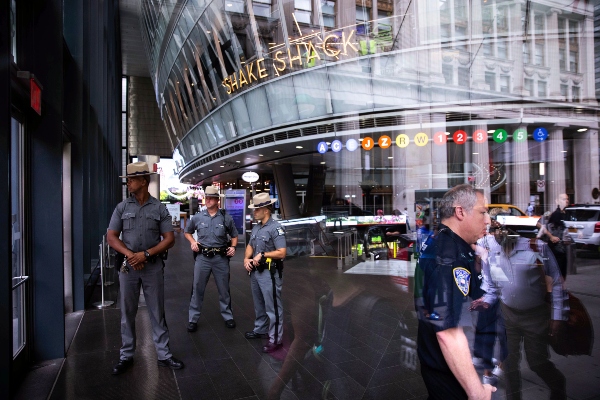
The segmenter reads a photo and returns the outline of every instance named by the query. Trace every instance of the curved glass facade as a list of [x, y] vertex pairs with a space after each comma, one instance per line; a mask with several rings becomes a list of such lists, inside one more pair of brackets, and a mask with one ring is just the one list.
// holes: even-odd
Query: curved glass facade
[[592, 189], [599, 186], [598, 145], [598, 110], [595, 96], [594, 9], [587, 2], [557, 1], [444, 0], [400, 1], [223, 0], [208, 2], [142, 1], [144, 32], [155, 88], [165, 125], [177, 144], [174, 154], [182, 180], [193, 183], [234, 181], [245, 169], [270, 170], [268, 163], [291, 164], [297, 193], [307, 186], [316, 170], [324, 172], [325, 201], [363, 197], [358, 207], [386, 213], [412, 205], [421, 191], [469, 182], [485, 190], [492, 202], [515, 204], [525, 210], [532, 201], [541, 211], [553, 208], [557, 194], [567, 192], [575, 202], [593, 202]]

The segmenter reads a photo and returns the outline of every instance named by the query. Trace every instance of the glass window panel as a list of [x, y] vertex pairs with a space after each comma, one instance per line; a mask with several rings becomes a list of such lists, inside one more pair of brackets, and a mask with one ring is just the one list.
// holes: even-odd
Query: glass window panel
[[531, 59], [530, 44], [529, 42], [524, 42], [523, 45], [523, 61], [525, 64], [529, 64], [531, 63]]
[[372, 104], [371, 85], [369, 79], [356, 79], [356, 73], [362, 73], [363, 67], [368, 68], [370, 59], [365, 59], [366, 63], [352, 62], [341, 65], [336, 65], [328, 68], [329, 72], [333, 113], [363, 110], [366, 104]]
[[511, 91], [510, 84], [510, 77], [506, 75], [502, 75], [500, 78], [500, 91], [504, 93], [508, 93]]
[[215, 148], [218, 142], [217, 139], [217, 136], [213, 130], [212, 123], [211, 119], [207, 119], [201, 124], [203, 128], [204, 135], [207, 139], [210, 148]]
[[525, 78], [524, 81], [524, 88], [527, 93], [528, 96], [533, 96], [533, 80], [531, 79]]
[[252, 128], [250, 120], [246, 106], [245, 99], [242, 95], [232, 100], [231, 105], [234, 117], [234, 120], [236, 124], [237, 130], [241, 135], [245, 135], [251, 132]]
[[572, 72], [578, 72], [578, 64], [577, 60], [578, 56], [578, 53], [571, 51], [569, 54], [569, 70]]
[[565, 97], [565, 99], [568, 99], [568, 85], [562, 84], [561, 83], [560, 88], [561, 96]]
[[581, 99], [580, 94], [580, 87], [574, 86], [572, 88], [572, 101], [575, 102], [580, 102]]
[[229, 12], [244, 13], [245, 9], [244, 2], [239, 0], [225, 0], [225, 11]]
[[228, 140], [232, 139], [237, 137], [237, 132], [234, 120], [233, 114], [230, 103], [228, 103], [221, 107], [219, 111], [220, 116], [225, 133]]
[[469, 86], [470, 78], [470, 73], [468, 68], [459, 67], [458, 70], [458, 85], [460, 86], [467, 87]]
[[486, 83], [489, 87], [489, 90], [494, 91], [496, 90], [496, 86], [495, 79], [496, 81], [496, 76], [495, 74], [490, 72], [486, 72], [485, 75], [485, 79]]
[[538, 97], [546, 97], [547, 93], [547, 83], [544, 81], [538, 81]]
[[[23, 230], [23, 182], [22, 165], [23, 161], [22, 138], [22, 125], [14, 119], [11, 119], [11, 136], [10, 175], [11, 218], [12, 230], [12, 242], [11, 246], [12, 256], [12, 285], [17, 284], [22, 280], [21, 276], [25, 275], [25, 264], [23, 258], [24, 253], [23, 244], [23, 239], [25, 236]], [[17, 288], [12, 291], [12, 321], [13, 341], [12, 345], [13, 353], [13, 357], [17, 356], [25, 344], [25, 290], [26, 284], [22, 284]]]
[[448, 64], [443, 64], [442, 66], [442, 70], [445, 81], [446, 84], [451, 85], [453, 84], [453, 66]]
[[329, 84], [325, 69], [321, 69], [313, 71], [309, 74], [302, 74], [294, 75], [293, 78], [296, 94], [296, 101], [298, 109], [298, 115], [299, 119], [304, 119], [326, 115], [331, 113], [331, 107], [329, 99]]
[[271, 114], [271, 120], [274, 125], [281, 124], [287, 122], [298, 120], [298, 110], [295, 98], [295, 93], [293, 85], [293, 79], [285, 78], [268, 84], [265, 88], [269, 102], [269, 107]]
[[498, 52], [498, 57], [504, 59], [508, 59], [507, 43], [505, 39], [500, 39], [497, 44]]
[[207, 121], [207, 125], [209, 123], [215, 136], [217, 143], [220, 144], [225, 143], [227, 139], [226, 138], [225, 129], [222, 122], [223, 122], [218, 112], [214, 117], [210, 117]]
[[309, 11], [295, 10], [295, 14], [296, 20], [299, 23], [310, 24], [311, 22], [311, 12]]
[[312, 11], [312, 5], [311, 0], [294, 0], [295, 9], [297, 10]]
[[543, 66], [544, 64], [544, 48], [543, 44], [537, 43], [535, 45], [535, 65]]
[[264, 86], [262, 87], [258, 87], [243, 95], [245, 99], [249, 114], [253, 131], [254, 131], [268, 127], [272, 125], [270, 115], [269, 104]]
[[391, 18], [389, 18], [388, 12], [383, 10], [378, 10], [378, 20], [377, 22], [379, 31], [391, 31], [392, 26], [391, 25], [392, 23]]

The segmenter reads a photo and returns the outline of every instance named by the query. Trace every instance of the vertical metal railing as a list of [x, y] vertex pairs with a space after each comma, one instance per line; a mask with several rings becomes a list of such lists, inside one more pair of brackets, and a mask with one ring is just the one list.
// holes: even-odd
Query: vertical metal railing
[[93, 303], [93, 306], [97, 308], [104, 308], [113, 305], [115, 301], [106, 301], [104, 292], [105, 286], [110, 286], [115, 282], [108, 280], [105, 281], [105, 270], [112, 269], [114, 272], [114, 266], [111, 266], [109, 252], [109, 247], [106, 241], [106, 235], [103, 234], [102, 241], [99, 245], [100, 280], [101, 292], [101, 301]]

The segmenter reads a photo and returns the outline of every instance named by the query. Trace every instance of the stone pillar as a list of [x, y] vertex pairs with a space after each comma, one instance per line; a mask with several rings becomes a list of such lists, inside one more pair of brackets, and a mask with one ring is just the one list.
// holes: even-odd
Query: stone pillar
[[[439, 0], [421, 0], [415, 6], [418, 12], [417, 24], [418, 30], [418, 37], [420, 40], [419, 45], [422, 43], [440, 43], [440, 23]], [[417, 63], [413, 67], [421, 69], [422, 77], [428, 75], [428, 81], [422, 81], [421, 84], [430, 84], [439, 83], [443, 84], [445, 82], [442, 71], [442, 54], [441, 47], [428, 44], [426, 48], [418, 52], [417, 59]]]
[[485, 83], [485, 67], [484, 62], [485, 58], [482, 47], [477, 53], [477, 51], [482, 44], [483, 36], [483, 14], [481, 0], [472, 0], [471, 5], [471, 15], [473, 16], [471, 19], [471, 55], [476, 55], [472, 62], [470, 70], [471, 74], [471, 88], [478, 90], [489, 90], [489, 86]]
[[[438, 189], [443, 188], [448, 188], [448, 167], [447, 148], [447, 144], [441, 146], [435, 144], [431, 144], [432, 170], [432, 188]], [[432, 127], [430, 130], [430, 140], [433, 140], [433, 133], [440, 131], [445, 132], [447, 128], [446, 125], [446, 118], [445, 113], [434, 113], [429, 115], [430, 122]]]
[[563, 138], [563, 127], [554, 125], [549, 131], [549, 139], [546, 143], [547, 164], [546, 173], [547, 178], [546, 185], [546, 210], [552, 210], [556, 208], [556, 200], [559, 194], [566, 193], [565, 170], [565, 165], [564, 158], [565, 158]]
[[592, 129], [585, 132], [576, 134], [574, 141], [574, 147], [573, 156], [574, 166], [573, 170], [575, 195], [574, 199], [575, 203], [593, 203], [599, 200], [594, 200], [591, 193], [594, 188], [599, 188], [599, 167], [600, 163], [599, 156], [599, 152], [598, 129]]
[[359, 135], [350, 135], [340, 138], [345, 147], [346, 140], [355, 139], [359, 144], [358, 150], [350, 151], [345, 148], [342, 151], [344, 157], [334, 156], [335, 162], [335, 197], [349, 200], [358, 206], [362, 208], [362, 191], [358, 184], [363, 180], [362, 171], [363, 166], [361, 154], [364, 150], [360, 146]]
[[510, 30], [508, 39], [511, 47], [511, 56], [513, 60], [513, 68], [511, 73], [512, 87], [512, 93], [519, 94], [523, 94], [523, 71], [524, 67], [523, 60], [523, 34], [521, 26], [521, 19], [522, 13], [521, 8], [525, 6], [525, 0], [515, 0], [513, 5], [509, 6]]
[[[525, 211], [530, 201], [529, 157], [528, 144], [527, 140], [517, 142], [513, 140], [510, 145], [512, 154], [512, 164], [509, 183], [510, 187], [510, 196], [507, 200], [512, 204]], [[523, 124], [515, 128], [527, 130], [527, 125]]]
[[591, 15], [587, 15], [581, 23], [583, 25], [582, 34], [580, 38], [579, 63], [579, 70], [583, 75], [583, 82], [581, 83], [582, 91], [582, 102], [595, 105], [597, 101], [595, 94], [595, 75], [593, 71], [595, 71], [594, 46], [594, 42], [597, 35], [591, 33], [595, 32], [593, 18]]
[[[545, 35], [548, 65], [550, 68], [550, 74], [547, 80], [548, 90], [548, 98], [560, 98], [560, 67], [559, 54], [558, 35], [552, 34]], [[546, 32], [552, 33], [553, 32], [558, 32], [558, 14], [562, 13], [562, 11], [556, 8], [551, 8], [547, 13], [547, 25]]]
[[[489, 202], [491, 193], [490, 188], [490, 178], [489, 155], [489, 146], [487, 140], [482, 143], [478, 143], [474, 141], [471, 142], [471, 158], [475, 173], [475, 187], [484, 191], [484, 195]], [[487, 124], [478, 124], [473, 126], [474, 136], [476, 131], [481, 130], [487, 133]]]

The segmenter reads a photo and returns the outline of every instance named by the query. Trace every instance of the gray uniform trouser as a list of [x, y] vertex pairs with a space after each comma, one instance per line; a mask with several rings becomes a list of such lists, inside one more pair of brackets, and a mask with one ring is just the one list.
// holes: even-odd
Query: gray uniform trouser
[[170, 359], [172, 355], [169, 349], [169, 334], [164, 311], [164, 277], [163, 272], [164, 264], [162, 260], [158, 260], [154, 263], [149, 263], [141, 270], [137, 271], [130, 267], [128, 273], [119, 273], [119, 282], [120, 286], [119, 303], [121, 310], [121, 326], [122, 346], [120, 352], [120, 359], [128, 359], [133, 357], [136, 347], [136, 340], [135, 321], [139, 303], [140, 287], [143, 287], [146, 304], [152, 327], [152, 333], [158, 360]]
[[219, 302], [221, 315], [225, 321], [233, 319], [230, 291], [230, 271], [229, 260], [226, 256], [216, 255], [211, 258], [199, 254], [196, 259], [194, 267], [194, 277], [193, 286], [189, 309], [189, 322], [197, 323], [200, 316], [206, 287], [212, 272], [219, 294]]
[[282, 343], [283, 327], [283, 308], [281, 299], [282, 279], [277, 271], [272, 275], [268, 269], [261, 272], [255, 270], [251, 272], [251, 288], [254, 304], [255, 313], [256, 317], [255, 321], [254, 332], [263, 334], [268, 332], [270, 343]]

